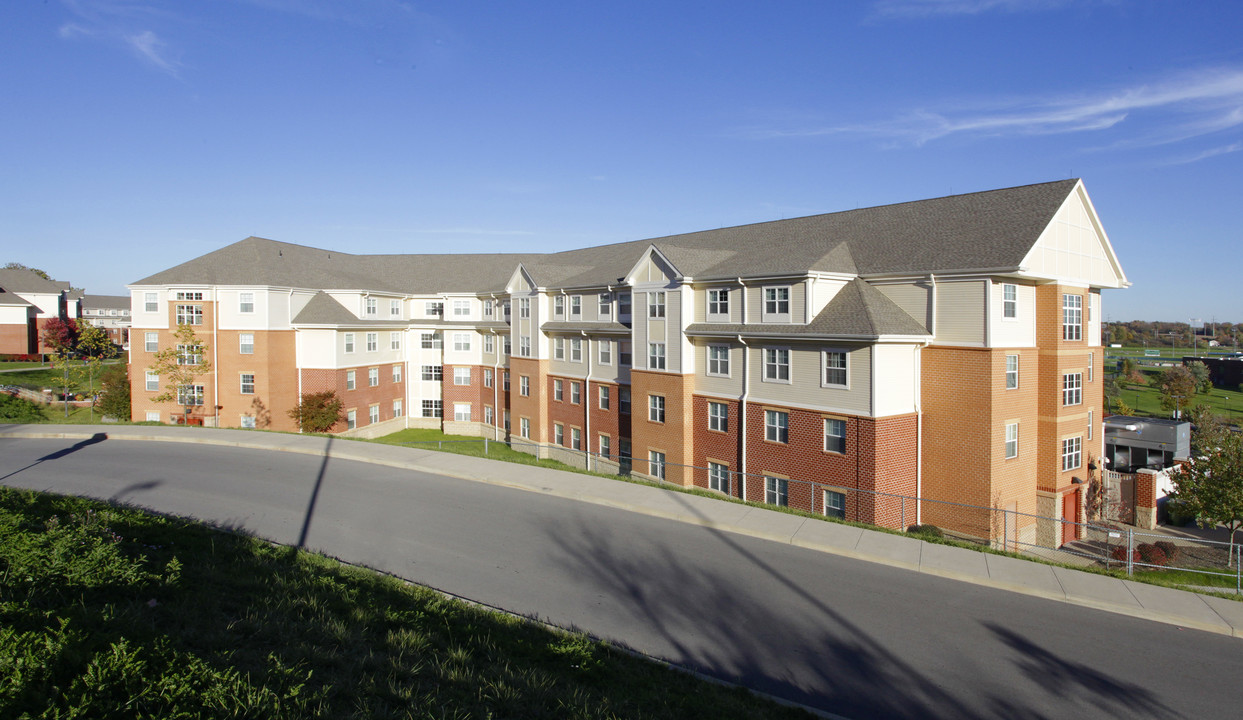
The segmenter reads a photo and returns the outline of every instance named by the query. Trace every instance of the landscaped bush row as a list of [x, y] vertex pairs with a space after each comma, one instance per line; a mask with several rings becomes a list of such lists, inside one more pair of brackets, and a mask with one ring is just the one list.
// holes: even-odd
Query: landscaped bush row
[[16, 354], [0, 353], [0, 362], [42, 362], [42, 356], [37, 354]]
[[[1173, 542], [1161, 540], [1155, 543], [1142, 543], [1132, 550], [1131, 561], [1152, 565], [1163, 566], [1176, 560], [1179, 554], [1179, 549]], [[1122, 562], [1127, 560], [1127, 551], [1124, 546], [1118, 546], [1109, 554], [1113, 560]]]

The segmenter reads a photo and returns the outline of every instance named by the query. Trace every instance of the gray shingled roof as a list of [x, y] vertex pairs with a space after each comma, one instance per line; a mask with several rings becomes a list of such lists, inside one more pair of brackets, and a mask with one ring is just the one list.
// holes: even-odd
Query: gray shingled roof
[[327, 293], [321, 291], [312, 296], [312, 297], [292, 321], [293, 324], [345, 324], [358, 323], [360, 319]]
[[632, 328], [617, 322], [545, 322], [540, 325], [541, 330], [546, 332], [567, 333], [577, 333], [581, 332], [607, 334], [629, 334]]
[[19, 306], [34, 307], [31, 303], [20, 296], [7, 291], [0, 287], [0, 305], [9, 306]]
[[541, 287], [598, 287], [612, 284], [629, 272], [649, 246], [655, 246], [685, 275], [700, 279], [792, 275], [813, 271], [863, 275], [1017, 269], [1078, 181], [1068, 180], [642, 240], [547, 254], [354, 255], [255, 238], [247, 239], [138, 281], [136, 285], [210, 284], [264, 285], [330, 289], [364, 289], [405, 293], [497, 291], [503, 288], [520, 262]]
[[123, 296], [101, 295], [84, 294], [82, 297], [83, 308], [126, 309], [131, 309], [131, 296], [127, 295]]
[[912, 336], [931, 335], [927, 329], [881, 292], [857, 277], [844, 286], [815, 318], [809, 324], [741, 324], [699, 323], [690, 325], [686, 331], [687, 335], [780, 335], [841, 336], [869, 338], [891, 335]]
[[60, 283], [56, 281], [47, 280], [30, 270], [11, 268], [0, 268], [0, 289], [12, 292], [25, 292], [58, 294], [68, 288], [68, 283]]

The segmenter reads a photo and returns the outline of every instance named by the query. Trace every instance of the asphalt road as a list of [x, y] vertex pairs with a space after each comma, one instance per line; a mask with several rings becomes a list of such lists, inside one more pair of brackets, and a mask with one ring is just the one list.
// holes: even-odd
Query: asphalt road
[[1242, 704], [1243, 644], [1239, 640], [972, 585], [613, 509], [518, 490], [346, 461], [265, 451], [153, 442], [0, 439], [0, 482], [11, 486], [108, 498], [246, 529], [282, 543], [306, 546], [486, 604], [580, 630], [699, 671], [851, 718], [1192, 718], [1232, 716]]

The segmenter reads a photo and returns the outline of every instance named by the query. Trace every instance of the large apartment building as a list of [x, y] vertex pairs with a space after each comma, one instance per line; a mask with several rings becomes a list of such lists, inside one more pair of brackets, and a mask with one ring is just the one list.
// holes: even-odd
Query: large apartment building
[[49, 353], [53, 350], [42, 342], [42, 334], [48, 322], [56, 318], [77, 319], [82, 315], [78, 296], [71, 294], [69, 284], [50, 280], [29, 269], [21, 268], [0, 268], [0, 354], [15, 355]]
[[[178, 323], [193, 324], [208, 347], [213, 370], [180, 393], [203, 424], [294, 430], [287, 413], [302, 393], [334, 389], [348, 411], [339, 431], [368, 433], [431, 425], [456, 433], [507, 437], [535, 451], [582, 458], [664, 481], [896, 527], [918, 519], [990, 538], [1001, 530], [939, 512], [955, 503], [1078, 519], [1088, 463], [1102, 455], [1101, 290], [1129, 285], [1081, 181], [1063, 181], [546, 254], [364, 256], [249, 238], [132, 284], [131, 366], [134, 420], [177, 421], [184, 408], [151, 402], [162, 380], [148, 371], [154, 352], [169, 346]], [[1065, 539], [1033, 523], [1006, 530], [1026, 542], [1056, 545]], [[900, 510], [876, 493], [931, 498], [945, 502]]]

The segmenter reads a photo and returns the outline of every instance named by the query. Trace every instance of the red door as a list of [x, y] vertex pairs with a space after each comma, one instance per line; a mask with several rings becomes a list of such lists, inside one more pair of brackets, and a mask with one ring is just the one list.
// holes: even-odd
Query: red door
[[1075, 523], [1077, 522], [1077, 501], [1078, 493], [1075, 491], [1063, 495], [1062, 507], [1063, 521], [1062, 526], [1062, 543], [1064, 544], [1075, 540], [1077, 536]]

